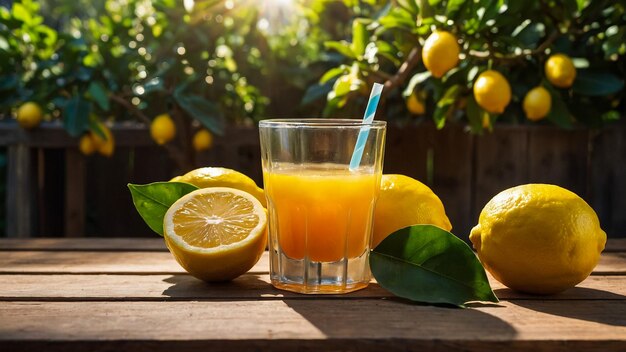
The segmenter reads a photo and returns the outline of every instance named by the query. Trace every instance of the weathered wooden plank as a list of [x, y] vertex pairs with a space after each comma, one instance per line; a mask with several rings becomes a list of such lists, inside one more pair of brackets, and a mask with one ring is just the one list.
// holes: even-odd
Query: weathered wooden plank
[[65, 227], [64, 232], [65, 237], [83, 237], [85, 232], [85, 160], [83, 155], [76, 149], [72, 148], [65, 149], [65, 207], [64, 216], [65, 220], [64, 225]]
[[[156, 235], [152, 238], [74, 238], [70, 239], [62, 238], [40, 238], [30, 239], [8, 238], [0, 238], [0, 251], [64, 251], [131, 251], [135, 252], [140, 251], [168, 251], [162, 239]], [[607, 240], [605, 252], [626, 252], [626, 238], [611, 238]]]
[[[87, 300], [131, 300], [136, 301], [210, 299], [281, 299], [286, 298], [319, 299], [320, 296], [299, 294], [278, 290], [271, 286], [268, 274], [246, 274], [228, 283], [205, 283], [186, 274], [168, 275], [61, 275], [57, 274], [33, 275], [11, 274], [13, 275], [0, 275], [0, 301], [25, 300], [65, 301], [70, 300], [80, 301]], [[547, 296], [528, 295], [510, 290], [489, 276], [492, 287], [501, 300], [626, 300], [626, 276], [591, 276], [576, 287], [559, 294]], [[345, 295], [327, 296], [346, 299], [361, 298], [381, 298], [394, 296], [373, 281], [368, 288]]]
[[524, 301], [502, 302], [497, 305], [478, 305], [471, 309], [450, 309], [410, 304], [396, 300], [290, 300], [158, 302], [0, 302], [0, 347], [10, 351], [28, 348], [51, 350], [62, 349], [134, 350], [146, 348], [145, 341], [158, 341], [148, 345], [152, 351], [179, 350], [178, 343], [189, 350], [201, 347], [205, 350], [252, 349], [284, 350], [295, 349], [326, 350], [329, 345], [341, 350], [393, 350], [422, 349], [478, 351], [493, 350], [519, 351], [531, 347], [537, 351], [608, 350], [626, 346], [626, 301], [596, 301], [592, 304], [572, 304], [566, 301]]
[[588, 200], [588, 170], [587, 163], [589, 150], [588, 146], [589, 138], [589, 131], [583, 130], [561, 131], [551, 128], [533, 130], [529, 132], [528, 149], [529, 171], [529, 183], [545, 183], [556, 184], [569, 190]]
[[6, 233], [7, 237], [30, 237], [34, 235], [34, 230], [35, 216], [34, 212], [35, 188], [33, 182], [33, 164], [31, 151], [25, 144], [9, 145], [8, 152], [7, 179], [6, 188], [7, 192], [6, 203]]
[[62, 238], [46, 238], [28, 239], [6, 238], [0, 238], [0, 251], [131, 251], [135, 252], [142, 251], [167, 251], [164, 240], [155, 234], [154, 238], [74, 238], [70, 239]]
[[443, 202], [446, 212], [453, 226], [452, 232], [462, 239], [467, 240], [469, 233], [475, 221], [472, 217], [471, 211], [472, 197], [472, 158], [474, 146], [474, 137], [458, 125], [446, 126], [446, 130], [436, 131], [433, 135], [432, 145], [433, 171], [433, 183], [431, 187]]
[[[170, 252], [92, 252], [84, 251], [80, 252], [38, 251], [22, 251], [16, 252], [6, 251], [0, 257], [0, 273], [44, 273], [79, 274], [83, 273], [102, 274], [132, 274], [136, 275], [147, 274], [178, 274], [185, 273], [184, 269], [177, 264]], [[266, 253], [251, 270], [252, 273], [267, 273], [269, 266], [269, 261]]]
[[424, 183], [429, 183], [428, 172], [427, 162], [430, 148], [432, 151], [433, 136], [435, 129], [432, 123], [414, 124], [410, 124], [403, 126], [399, 126], [389, 123], [387, 127], [384, 162], [384, 174], [401, 174], [409, 176], [418, 180]]
[[590, 203], [597, 213], [604, 229], [612, 236], [626, 236], [626, 181], [626, 134], [626, 127], [617, 125], [609, 127], [597, 133], [592, 133], [591, 143], [592, 147], [590, 164], [591, 188], [591, 199]]
[[[171, 254], [164, 252], [105, 252], [73, 251], [69, 252], [57, 251], [5, 251], [0, 258], [0, 274], [13, 273], [29, 273], [90, 274], [94, 273], [107, 274], [175, 274], [184, 273], [183, 269], [176, 263]], [[620, 252], [618, 253], [605, 253], [601, 258], [600, 262], [594, 271], [593, 275], [621, 275], [626, 274], [626, 253]], [[250, 270], [254, 273], [264, 273], [268, 271], [269, 265], [268, 255], [266, 251], [257, 264]]]
[[475, 140], [474, 179], [472, 194], [472, 207], [471, 211], [473, 224], [477, 224], [479, 214], [488, 201], [498, 193], [508, 188], [522, 184], [528, 183], [528, 131], [524, 129], [497, 129], [491, 133], [486, 133], [481, 136], [477, 136]]

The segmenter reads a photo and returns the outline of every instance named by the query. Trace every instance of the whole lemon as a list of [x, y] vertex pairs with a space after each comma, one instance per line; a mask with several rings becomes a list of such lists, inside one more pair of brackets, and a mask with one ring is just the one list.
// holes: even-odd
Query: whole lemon
[[554, 86], [562, 88], [567, 88], [571, 87], [576, 77], [576, 70], [571, 59], [567, 55], [561, 54], [554, 54], [549, 57], [545, 64], [545, 73], [547, 78]]
[[421, 115], [425, 113], [425, 107], [423, 103], [418, 97], [416, 93], [413, 93], [408, 97], [406, 101], [406, 105], [408, 110], [411, 114]]
[[479, 75], [474, 83], [473, 88], [474, 97], [479, 106], [480, 106], [489, 113], [500, 114], [504, 112], [511, 99], [511, 88], [506, 78], [500, 73], [494, 70], [487, 70]]
[[176, 128], [174, 123], [172, 119], [169, 114], [161, 114], [156, 117], [152, 122], [150, 128], [150, 132], [153, 139], [157, 144], [162, 145], [170, 141], [175, 137], [176, 133]]
[[376, 247], [380, 242], [390, 234], [400, 229], [417, 224], [432, 224], [449, 231], [452, 227], [441, 201], [428, 186], [410, 177], [396, 174], [387, 174], [382, 176], [380, 194], [375, 206], [372, 244], [372, 248]]
[[422, 60], [425, 66], [435, 78], [440, 78], [448, 71], [456, 66], [459, 60], [460, 47], [455, 36], [449, 32], [445, 31], [434, 31], [426, 40], [422, 52]]
[[266, 205], [266, 200], [264, 190], [258, 187], [252, 179], [242, 173], [231, 169], [220, 167], [203, 167], [191, 171], [181, 176], [175, 177], [169, 181], [180, 182], [184, 182], [192, 184], [199, 188], [218, 187], [226, 187], [238, 189], [251, 194], [260, 201], [264, 208]]
[[537, 121], [543, 119], [550, 112], [551, 106], [551, 97], [549, 92], [542, 86], [539, 86], [532, 89], [528, 92], [524, 98], [523, 103], [523, 109], [528, 119], [533, 121]]
[[213, 136], [207, 129], [202, 129], [195, 133], [192, 141], [194, 149], [197, 151], [201, 151], [210, 149], [213, 143]]
[[31, 102], [27, 102], [18, 107], [16, 119], [18, 123], [22, 128], [29, 129], [33, 128], [39, 125], [42, 119], [43, 115], [42, 111], [38, 104]]
[[487, 203], [480, 215], [478, 224], [471, 230], [470, 239], [483, 265], [498, 281], [515, 290], [536, 294], [553, 294], [574, 286], [587, 278], [597, 263], [606, 242], [606, 233], [601, 229], [597, 215], [587, 203], [573, 192], [555, 185], [543, 184], [527, 184], [508, 189], [498, 194]]
[[82, 136], [79, 141], [79, 148], [80, 152], [84, 155], [90, 155], [94, 153], [96, 149], [95, 144], [92, 137], [91, 137], [90, 133], [89, 133]]

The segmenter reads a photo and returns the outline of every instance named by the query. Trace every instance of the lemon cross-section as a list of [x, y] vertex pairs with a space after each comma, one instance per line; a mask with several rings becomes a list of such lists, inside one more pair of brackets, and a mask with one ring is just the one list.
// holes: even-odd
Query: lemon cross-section
[[265, 231], [267, 219], [266, 212], [260, 202], [251, 194], [236, 189], [223, 187], [212, 187], [197, 190], [186, 195], [173, 204], [168, 210], [164, 218], [164, 237], [168, 247], [178, 262], [193, 276], [206, 281], [221, 281], [230, 280], [248, 271], [259, 259], [266, 245], [266, 235]]

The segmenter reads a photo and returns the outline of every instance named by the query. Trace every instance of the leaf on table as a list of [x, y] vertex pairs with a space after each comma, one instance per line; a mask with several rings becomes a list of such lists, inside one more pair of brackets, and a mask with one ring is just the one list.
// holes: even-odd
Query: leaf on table
[[381, 286], [397, 296], [420, 302], [436, 304], [450, 304], [463, 307], [466, 302], [475, 301], [484, 301], [499, 302], [491, 288], [484, 269], [474, 253], [467, 244], [449, 232], [433, 225], [415, 225], [394, 232], [382, 241], [370, 254], [370, 266], [373, 275]]
[[148, 226], [159, 235], [163, 236], [163, 219], [167, 211], [171, 205], [183, 196], [199, 188], [188, 183], [178, 182], [156, 182], [144, 185], [128, 184], [135, 207], [140, 215]]

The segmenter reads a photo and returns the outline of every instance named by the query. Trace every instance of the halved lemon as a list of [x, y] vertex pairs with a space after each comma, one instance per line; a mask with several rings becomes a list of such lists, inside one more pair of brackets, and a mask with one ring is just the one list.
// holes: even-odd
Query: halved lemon
[[237, 189], [222, 187], [212, 187], [196, 190], [182, 197], [169, 208], [164, 218], [164, 239], [170, 251], [181, 266], [194, 277], [209, 282], [231, 280], [245, 273], [253, 267], [259, 259], [266, 246], [266, 229], [267, 218], [266, 211], [262, 205], [253, 195]]

